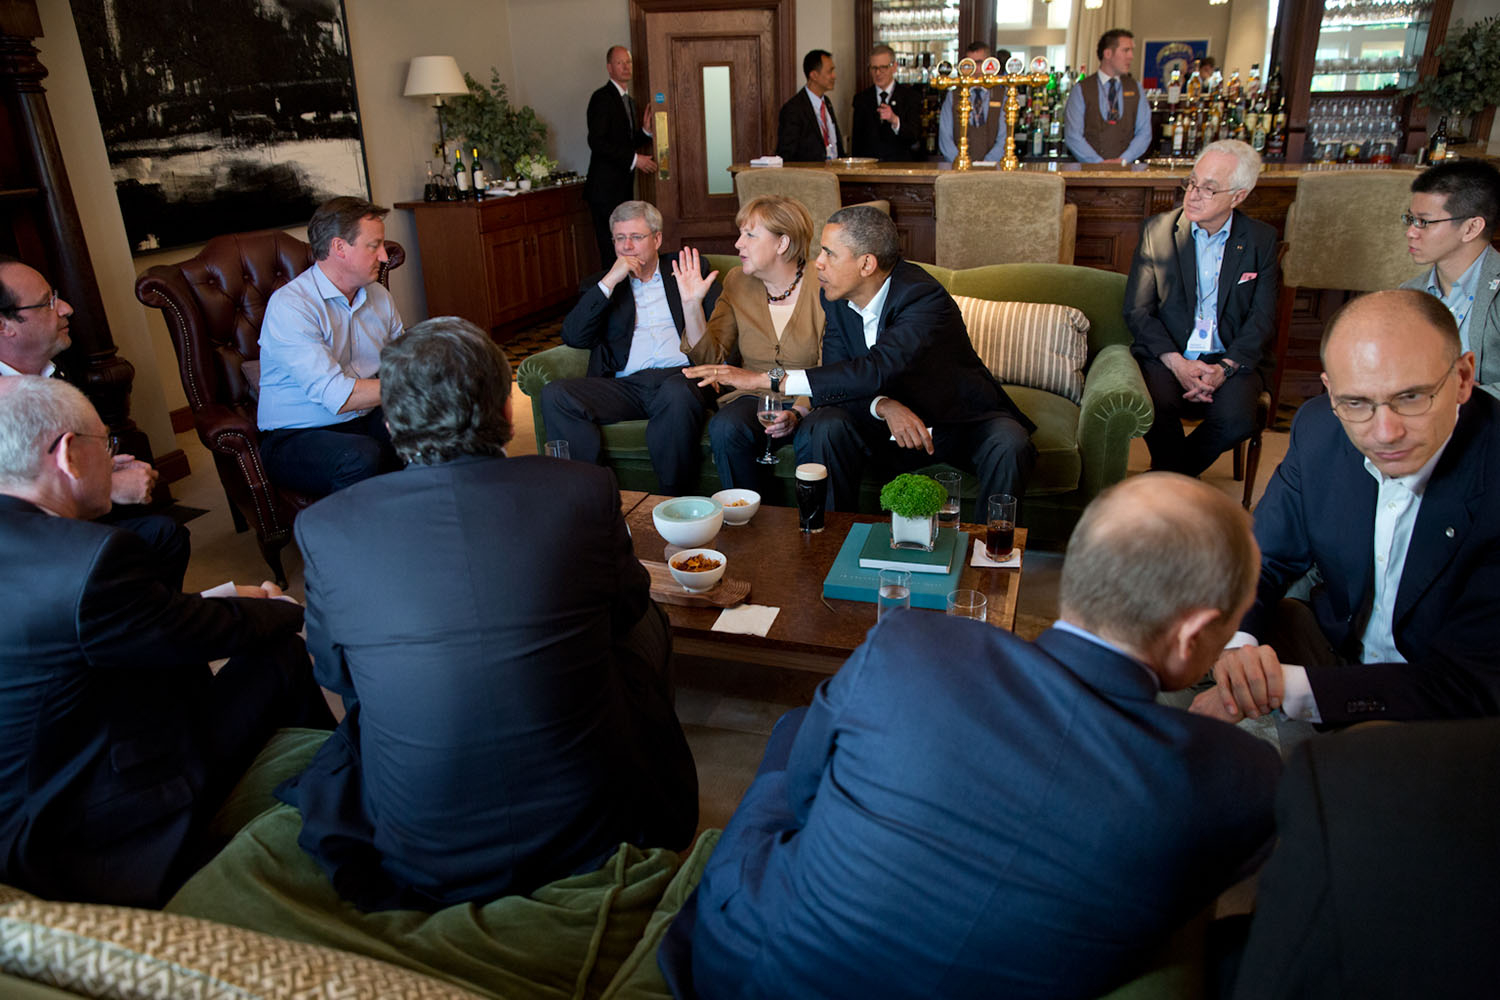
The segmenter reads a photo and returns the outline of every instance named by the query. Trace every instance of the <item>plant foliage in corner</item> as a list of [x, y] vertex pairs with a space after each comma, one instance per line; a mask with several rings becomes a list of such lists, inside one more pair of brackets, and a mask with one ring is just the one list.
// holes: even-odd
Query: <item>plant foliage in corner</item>
[[947, 499], [947, 490], [933, 478], [919, 474], [903, 473], [886, 484], [880, 492], [880, 507], [902, 517], [918, 519], [932, 517], [939, 513]]
[[464, 145], [479, 148], [481, 155], [496, 164], [495, 175], [510, 175], [517, 161], [526, 156], [539, 156], [545, 153], [546, 126], [530, 106], [514, 107], [509, 100], [506, 86], [500, 80], [498, 71], [492, 67], [491, 83], [487, 90], [466, 72], [464, 76], [470, 94], [451, 98], [445, 110], [445, 121], [451, 131], [464, 139]]
[[[1453, 34], [1436, 50], [1440, 68], [1435, 75], [1421, 80], [1406, 92], [1415, 95], [1421, 105], [1452, 117], [1474, 116], [1500, 99], [1500, 14], [1482, 20]], [[1460, 21], [1455, 23], [1455, 29], [1463, 26]]]

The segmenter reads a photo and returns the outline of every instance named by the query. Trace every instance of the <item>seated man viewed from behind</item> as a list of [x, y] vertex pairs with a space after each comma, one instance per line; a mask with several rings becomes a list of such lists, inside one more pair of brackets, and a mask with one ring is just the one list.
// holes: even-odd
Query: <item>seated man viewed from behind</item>
[[[1294, 419], [1288, 451], [1255, 511], [1255, 530], [1263, 555], [1257, 600], [1240, 628], [1265, 644], [1228, 650], [1214, 667], [1216, 687], [1197, 696], [1193, 709], [1234, 719], [1280, 707], [1292, 718], [1328, 724], [1500, 714], [1500, 660], [1496, 656], [1496, 623], [1500, 621], [1500, 513], [1492, 499], [1500, 494], [1500, 403], [1487, 393], [1474, 393], [1474, 354], [1462, 351], [1453, 317], [1437, 299], [1420, 291], [1382, 291], [1355, 299], [1334, 315], [1324, 333], [1321, 350], [1326, 394], [1305, 402]], [[1286, 597], [1303, 580], [1313, 583], [1309, 601]]]
[[[944, 461], [977, 474], [979, 484], [975, 521], [987, 521], [987, 497], [1003, 492], [1020, 498], [1037, 452], [1028, 435], [1035, 426], [1017, 408], [973, 348], [957, 304], [940, 283], [919, 266], [901, 259], [897, 229], [889, 216], [873, 207], [851, 206], [834, 213], [825, 227], [816, 264], [826, 319], [820, 366], [787, 371], [780, 391], [811, 398], [813, 409], [798, 425], [793, 439], [798, 463], [821, 463], [829, 468], [833, 509], [857, 510], [859, 490], [866, 463], [873, 460], [883, 475]], [[725, 365], [703, 365], [686, 370], [690, 377], [739, 389], [773, 389], [771, 376]]]
[[398, 466], [380, 408], [379, 354], [384, 345], [401, 335], [402, 323], [389, 292], [379, 283], [380, 267], [386, 260], [383, 219], [389, 210], [356, 198], [340, 196], [321, 205], [307, 227], [315, 263], [270, 296], [260, 332], [261, 366], [257, 418], [261, 434], [261, 457], [272, 480], [278, 485], [319, 497]]
[[662, 943], [662, 969], [683, 997], [689, 943], [692, 984], [701, 997], [1098, 997], [1134, 973], [1149, 951], [1269, 853], [1278, 758], [1272, 747], [1234, 728], [1156, 703], [1157, 691], [1182, 689], [1201, 677], [1251, 601], [1258, 559], [1247, 515], [1220, 492], [1182, 476], [1147, 473], [1108, 489], [1090, 504], [1071, 537], [1062, 571], [1060, 622], [1033, 643], [979, 622], [904, 610], [880, 622], [841, 670], [820, 687], [810, 708], [789, 712], [774, 729], [760, 771], [722, 835], [698, 886]]
[[1463, 349], [1474, 353], [1477, 386], [1500, 397], [1500, 256], [1490, 244], [1500, 220], [1500, 169], [1481, 160], [1470, 159], [1440, 163], [1423, 172], [1413, 182], [1409, 209], [1404, 218], [1408, 248], [1415, 263], [1433, 266], [1425, 273], [1402, 284], [1402, 288], [1423, 290], [1441, 299], [1456, 320]]
[[[1272, 354], [1278, 286], [1277, 237], [1274, 228], [1234, 210], [1252, 191], [1261, 167], [1260, 156], [1244, 142], [1223, 139], [1204, 148], [1187, 179], [1182, 207], [1145, 220], [1125, 292], [1125, 320], [1135, 339], [1132, 348], [1153, 402], [1156, 418], [1145, 436], [1154, 469], [1199, 476], [1224, 452], [1253, 434], [1257, 399], [1267, 385], [1275, 361]], [[1200, 420], [1192, 434], [1184, 436], [1183, 417]]]
[[[564, 320], [562, 338], [565, 344], [590, 351], [586, 377], [549, 382], [542, 390], [541, 405], [547, 439], [568, 441], [571, 459], [596, 464], [602, 449], [601, 425], [631, 420], [647, 419], [646, 445], [662, 491], [673, 496], [693, 492], [702, 455], [700, 438], [715, 397], [682, 377], [682, 367], [709, 356], [702, 326], [687, 329], [683, 311], [682, 267], [691, 267], [701, 279], [709, 273], [697, 254], [686, 250], [682, 258], [660, 254], [663, 218], [655, 206], [641, 200], [621, 203], [609, 217], [616, 256], [606, 272], [590, 277], [583, 285], [580, 299]], [[703, 291], [702, 312], [711, 314], [720, 290], [715, 285]]]
[[[181, 575], [134, 533], [89, 521], [110, 507], [111, 457], [107, 428], [81, 392], [60, 380], [20, 376], [0, 379], [0, 591], [7, 609], [0, 617], [0, 880], [44, 897], [157, 907], [223, 844], [208, 833], [209, 822], [267, 739], [281, 726], [332, 727], [333, 719], [312, 677], [301, 638], [302, 608], [288, 601], [207, 598], [180, 593]], [[239, 587], [240, 597], [279, 596], [277, 587]], [[231, 659], [215, 675], [207, 662], [226, 657]]]
[[444, 316], [417, 325], [382, 354], [383, 392], [393, 440], [408, 466], [331, 496], [299, 514], [294, 528], [306, 565], [308, 641], [319, 680], [346, 700], [347, 716], [304, 773], [277, 792], [304, 815], [300, 844], [318, 861], [342, 896], [364, 909], [429, 909], [518, 893], [597, 866], [623, 842], [680, 849], [690, 843], [698, 817], [694, 763], [673, 708], [667, 671], [671, 646], [665, 617], [650, 599], [648, 574], [633, 554], [612, 474], [604, 468], [536, 456], [504, 457], [512, 429], [511, 372], [503, 352], [469, 321]]

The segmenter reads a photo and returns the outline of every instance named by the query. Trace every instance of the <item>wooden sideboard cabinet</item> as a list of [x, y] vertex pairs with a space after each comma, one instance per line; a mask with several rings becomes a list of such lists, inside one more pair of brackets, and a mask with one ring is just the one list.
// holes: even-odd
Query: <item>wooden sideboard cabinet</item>
[[597, 270], [597, 247], [581, 183], [500, 198], [460, 202], [401, 202], [395, 208], [414, 212], [429, 315], [458, 315], [474, 322], [500, 341], [545, 313], [572, 301], [582, 278]]

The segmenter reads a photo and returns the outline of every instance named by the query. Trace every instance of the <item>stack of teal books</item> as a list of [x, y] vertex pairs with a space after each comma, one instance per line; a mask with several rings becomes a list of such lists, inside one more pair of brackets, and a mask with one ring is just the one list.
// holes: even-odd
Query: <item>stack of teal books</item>
[[890, 522], [872, 524], [858, 523], [852, 525], [841, 549], [823, 584], [823, 597], [874, 603], [877, 597], [879, 569], [884, 568], [911, 570], [911, 606], [942, 611], [946, 609], [946, 596], [957, 588], [969, 547], [969, 534], [949, 527], [940, 527], [933, 551], [890, 548]]

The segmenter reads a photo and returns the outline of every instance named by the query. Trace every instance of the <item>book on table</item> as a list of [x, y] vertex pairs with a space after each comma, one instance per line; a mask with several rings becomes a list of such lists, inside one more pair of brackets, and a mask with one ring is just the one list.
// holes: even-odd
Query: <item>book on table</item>
[[[824, 597], [875, 603], [877, 597], [879, 570], [861, 568], [860, 555], [874, 526], [866, 523], [852, 524], [835, 561], [825, 578], [822, 591]], [[947, 594], [958, 588], [958, 581], [965, 565], [964, 559], [954, 559], [946, 573], [913, 573], [909, 583], [912, 607], [945, 611]], [[969, 539], [967, 532], [955, 531], [954, 551], [968, 553]]]
[[958, 533], [955, 528], [940, 526], [932, 551], [893, 548], [891, 544], [892, 534], [891, 524], [887, 521], [869, 525], [868, 536], [859, 554], [859, 567], [866, 569], [878, 570], [883, 569], [907, 570], [916, 573], [947, 574], [952, 567]]

